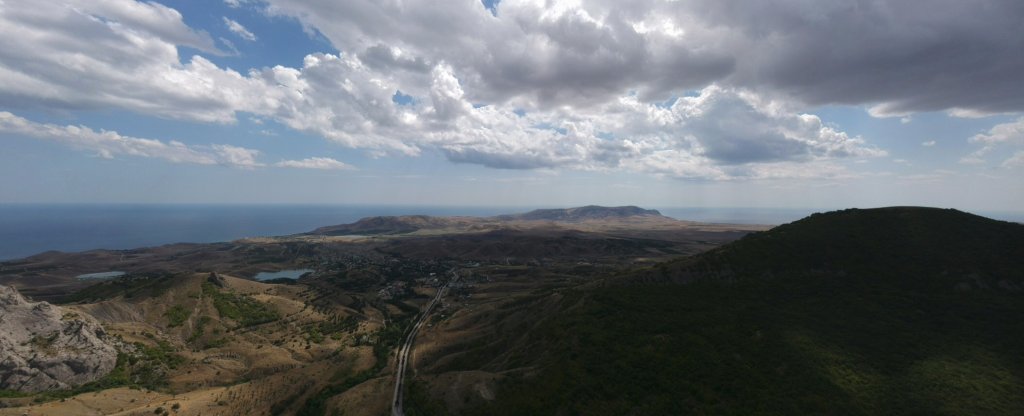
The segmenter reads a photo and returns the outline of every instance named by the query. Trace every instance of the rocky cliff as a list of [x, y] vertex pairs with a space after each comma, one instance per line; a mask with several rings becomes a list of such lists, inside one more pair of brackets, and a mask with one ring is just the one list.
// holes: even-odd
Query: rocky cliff
[[29, 302], [13, 287], [0, 285], [0, 390], [13, 390], [25, 392], [35, 392], [54, 389], [65, 389], [95, 380], [109, 373], [116, 366], [117, 350], [113, 341], [96, 321], [90, 317], [43, 302]]

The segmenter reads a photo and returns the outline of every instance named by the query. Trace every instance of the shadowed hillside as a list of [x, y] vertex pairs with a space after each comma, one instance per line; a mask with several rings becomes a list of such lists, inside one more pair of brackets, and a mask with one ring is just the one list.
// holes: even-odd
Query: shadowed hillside
[[[602, 208], [585, 214], [588, 207], [541, 213], [546, 219], [498, 221], [494, 218], [378, 217], [357, 223], [361, 233], [381, 229], [375, 237], [289, 236], [205, 245], [183, 245], [134, 250], [42, 255], [1, 265], [23, 286], [56, 295], [51, 278], [116, 267], [127, 274], [114, 279], [82, 282], [83, 289], [63, 296], [65, 310], [93, 317], [128, 347], [107, 376], [73, 389], [38, 393], [0, 390], [0, 415], [106, 413], [156, 413], [154, 406], [177, 406], [174, 415], [239, 414], [259, 408], [273, 414], [315, 414], [380, 415], [391, 409], [398, 351], [409, 351], [403, 406], [406, 414], [509, 415], [826, 414], [1017, 415], [1024, 406], [1024, 336], [1024, 242], [1024, 227], [952, 210], [906, 207], [828, 212], [765, 231], [765, 227], [738, 228], [678, 221], [637, 209]], [[286, 285], [234, 277], [295, 267], [313, 270]], [[50, 340], [30, 336], [26, 347], [47, 354]], [[402, 342], [413, 322], [420, 326], [413, 344]], [[420, 315], [431, 299], [440, 299], [430, 313]]]
[[600, 415], [643, 414], [1019, 414], [1024, 404], [1024, 340], [1016, 335], [1024, 331], [1024, 227], [951, 210], [920, 208], [887, 208], [818, 214], [704, 253], [609, 282], [598, 289], [564, 291], [559, 314], [530, 331], [528, 342], [509, 334], [522, 345], [509, 362], [529, 362], [528, 370], [500, 382], [494, 401], [476, 408], [469, 414], [577, 414]]
[[851, 209], [812, 216], [762, 232], [750, 234], [738, 241], [697, 256], [663, 264], [653, 272], [644, 275], [647, 279], [681, 281], [703, 278], [720, 278], [768, 276], [790, 273], [821, 273], [869, 275], [888, 275], [908, 273], [918, 276], [929, 275], [929, 283], [951, 279], [962, 281], [965, 277], [982, 282], [1005, 286], [1018, 284], [1024, 270], [1024, 225], [995, 220], [951, 209], [908, 207]]

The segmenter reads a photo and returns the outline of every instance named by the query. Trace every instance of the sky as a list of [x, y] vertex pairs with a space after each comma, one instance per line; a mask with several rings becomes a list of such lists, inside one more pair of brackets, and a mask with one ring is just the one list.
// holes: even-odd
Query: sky
[[986, 211], [1024, 211], [1024, 3], [1017, 0], [936, 1], [820, 0], [543, 1], [533, 0], [235, 0], [213, 1], [57, 0], [0, 0], [0, 203], [287, 203], [512, 206], [640, 205], [645, 206], [823, 208], [924, 205]]

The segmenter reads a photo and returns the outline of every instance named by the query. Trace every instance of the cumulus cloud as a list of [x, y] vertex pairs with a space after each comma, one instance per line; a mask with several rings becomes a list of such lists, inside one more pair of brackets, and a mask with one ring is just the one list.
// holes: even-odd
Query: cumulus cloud
[[950, 110], [980, 113], [1024, 111], [1024, 84], [1018, 81], [1024, 69], [1024, 32], [1019, 30], [1024, 4], [1015, 0], [985, 0], [984, 5], [956, 0], [937, 0], [924, 7], [914, 2], [871, 2], [786, 0], [768, 3], [754, 0], [702, 0], [682, 2], [660, 0], [547, 2], [532, 0], [503, 0], [492, 13], [479, 2], [445, 2], [414, 0], [400, 2], [308, 0], [267, 0], [268, 13], [294, 17], [327, 36], [339, 50], [362, 55], [378, 54], [383, 50], [399, 48], [410, 61], [447, 62], [460, 74], [471, 102], [496, 102], [514, 100], [541, 105], [584, 105], [604, 102], [635, 90], [645, 99], [664, 98], [714, 83], [790, 97], [809, 105], [838, 104], [870, 105], [875, 116], [897, 116], [919, 111]]
[[[555, 3], [549, 8], [525, 1], [503, 0], [495, 16], [474, 2], [275, 2], [268, 6], [271, 13], [295, 15], [326, 33], [344, 53], [307, 55], [299, 68], [276, 66], [241, 73], [220, 67], [198, 55], [182, 63], [177, 46], [193, 46], [206, 35], [184, 26], [177, 12], [156, 13], [148, 19], [117, 19], [119, 9], [170, 10], [158, 5], [127, 0], [45, 2], [28, 7], [19, 0], [5, 0], [0, 9], [0, 93], [0, 104], [10, 108], [120, 108], [158, 116], [207, 122], [234, 123], [241, 112], [377, 155], [418, 155], [426, 150], [439, 152], [452, 161], [508, 169], [622, 170], [677, 177], [710, 179], [800, 177], [810, 174], [842, 176], [842, 159], [883, 156], [886, 152], [823, 122], [819, 117], [799, 111], [799, 103], [730, 79], [744, 67], [720, 42], [739, 37], [665, 8], [677, 6], [654, 1], [639, 4], [664, 14], [621, 9], [618, 3]], [[200, 152], [220, 163], [257, 166], [257, 152], [223, 145]], [[327, 160], [284, 161], [282, 166], [333, 166]], [[411, 103], [397, 104], [391, 99], [399, 91], [412, 97]], [[104, 5], [126, 3], [112, 12]], [[53, 41], [19, 42], [27, 38]]]
[[986, 163], [985, 156], [990, 152], [991, 148], [985, 147], [964, 156], [959, 159], [958, 163], [968, 165], [981, 165]]
[[229, 145], [215, 144], [211, 147], [219, 162], [226, 165], [246, 168], [259, 167], [264, 165], [256, 160], [260, 152], [257, 150]]
[[680, 177], [723, 179], [743, 177], [777, 177], [786, 174], [802, 174], [799, 170], [777, 168], [788, 164], [813, 163], [850, 157], [873, 157], [886, 155], [884, 151], [826, 125], [816, 116], [785, 111], [742, 91], [712, 86], [704, 89], [697, 96], [680, 98], [668, 107], [643, 103], [634, 96], [623, 97], [613, 103], [584, 111], [519, 114], [509, 107], [491, 106], [476, 108], [461, 107], [465, 114], [454, 122], [454, 127], [425, 133], [426, 142], [440, 149], [452, 161], [510, 169], [563, 167], [587, 170], [621, 169]]
[[230, 54], [236, 56], [240, 55], [240, 53], [234, 43], [228, 39], [223, 37], [219, 37], [219, 39], [224, 46], [227, 47], [228, 51], [230, 51]]
[[768, 88], [789, 94], [811, 104], [875, 104], [872, 113], [882, 115], [903, 115], [914, 112], [961, 108], [984, 112], [1019, 111], [1024, 109], [1024, 87], [1014, 79], [1024, 66], [1024, 58], [1013, 52], [1024, 46], [1024, 35], [1014, 28], [1024, 14], [1024, 4], [1011, 0], [989, 0], [982, 5], [949, 0], [929, 2], [926, 8], [916, 2], [856, 2], [829, 0], [810, 3], [797, 0], [768, 3], [741, 0], [709, 1], [699, 2], [701, 20], [717, 23], [740, 34], [740, 53], [750, 53], [731, 80], [744, 85]]
[[[1024, 146], [1024, 116], [1014, 121], [995, 125], [989, 131], [972, 136], [968, 141], [973, 144], [981, 144], [980, 148], [965, 157], [961, 158], [960, 162], [967, 164], [984, 164], [986, 161], [986, 156], [997, 150], [1015, 147]], [[1018, 151], [1012, 156], [1001, 163], [1002, 167], [1008, 167], [1019, 166], [1022, 159], [1022, 151]]]
[[1018, 151], [1009, 158], [1002, 162], [1001, 166], [1008, 168], [1024, 166], [1024, 151]]
[[226, 17], [223, 17], [224, 24], [231, 32], [243, 39], [249, 41], [254, 41], [258, 38], [243, 25], [233, 20]]
[[[267, 11], [272, 14], [292, 16], [325, 34], [339, 50], [370, 57], [372, 62], [387, 51], [401, 50], [405, 62], [448, 63], [459, 73], [472, 102], [501, 102], [513, 99], [540, 106], [596, 104], [614, 98], [632, 89], [641, 90], [644, 95], [664, 95], [705, 86], [733, 70], [735, 59], [711, 47], [711, 38], [699, 32], [681, 36], [677, 23], [662, 17], [656, 9], [640, 15], [632, 10], [633, 4], [620, 6], [610, 2], [556, 2], [547, 7], [541, 2], [501, 1], [495, 15], [478, 2], [448, 2], [410, 1], [398, 3], [363, 1], [350, 2], [274, 0], [268, 2]], [[412, 72], [423, 66], [411, 65]], [[642, 8], [652, 4], [637, 4]]]
[[934, 140], [928, 140], [930, 141], [925, 141], [921, 143], [922, 146], [927, 147], [931, 147], [935, 146], [937, 142]]
[[[220, 165], [246, 169], [259, 168], [268, 166], [258, 160], [261, 153], [259, 150], [224, 144], [215, 144], [203, 146], [190, 146], [178, 141], [164, 141], [152, 139], [124, 136], [114, 131], [97, 131], [85, 126], [45, 124], [32, 121], [8, 112], [0, 112], [0, 133], [56, 142], [77, 149], [94, 153], [100, 157], [108, 159], [125, 156], [160, 159], [175, 163], [184, 163], [204, 165]], [[273, 164], [273, 167], [327, 170], [355, 170], [353, 166], [331, 158], [321, 157], [311, 157], [300, 160], [284, 160]]]
[[[192, 29], [183, 22], [182, 15], [176, 10], [155, 2], [144, 2], [117, 0], [63, 0], [44, 7], [40, 3], [27, 0], [6, 0], [0, 4], [6, 21], [16, 21], [23, 19], [32, 23], [10, 27], [6, 29], [17, 35], [16, 29], [27, 26], [49, 24], [82, 24], [73, 28], [85, 36], [104, 35], [95, 26], [87, 24], [87, 20], [112, 28], [131, 39], [131, 31], [136, 35], [158, 37], [174, 44], [192, 47], [201, 51], [216, 54], [221, 54], [207, 32]], [[86, 39], [79, 39], [74, 46], [80, 46], [94, 41], [107, 39]], [[24, 39], [30, 37], [31, 32], [14, 36], [14, 39]], [[51, 44], [64, 40], [60, 38], [49, 39], [47, 43]]]
[[279, 167], [308, 169], [327, 170], [351, 170], [355, 169], [353, 166], [339, 161], [332, 158], [320, 157], [312, 157], [300, 160], [287, 160], [276, 163], [275, 166]]
[[421, 125], [420, 115], [413, 110], [395, 104], [391, 98], [400, 87], [388, 74], [374, 72], [355, 57], [326, 54], [315, 54], [306, 56], [302, 68], [274, 67], [251, 73], [248, 80], [260, 84], [262, 107], [250, 107], [251, 112], [271, 117], [291, 128], [312, 133], [349, 147], [368, 149], [385, 153], [416, 155], [422, 150], [415, 142], [415, 129]]
[[176, 163], [188, 163], [204, 165], [221, 165], [244, 168], [251, 168], [263, 166], [255, 160], [259, 151], [234, 146], [217, 144], [205, 147], [191, 146], [174, 140], [166, 142], [158, 140], [124, 136], [112, 131], [96, 131], [84, 126], [44, 124], [31, 121], [8, 112], [0, 112], [0, 132], [12, 135], [29, 137], [57, 142], [77, 149], [94, 152], [101, 157], [110, 159], [119, 156], [129, 156], [160, 159]]
[[200, 55], [181, 63], [176, 46], [188, 46], [220, 54], [207, 34], [193, 30], [184, 24], [179, 12], [158, 4], [122, 0], [33, 2], [22, 0], [6, 0], [0, 4], [0, 106], [10, 109], [85, 109], [120, 108], [164, 117], [228, 123], [235, 121], [235, 112], [259, 104], [264, 93], [257, 86], [237, 72], [221, 69]]
[[1012, 122], [999, 124], [991, 128], [988, 132], [975, 135], [968, 140], [972, 143], [980, 143], [985, 145], [1008, 144], [1024, 144], [1024, 116]]

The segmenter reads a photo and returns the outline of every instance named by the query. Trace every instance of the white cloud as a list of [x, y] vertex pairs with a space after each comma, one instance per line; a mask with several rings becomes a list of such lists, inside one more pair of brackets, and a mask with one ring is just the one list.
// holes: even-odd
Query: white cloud
[[[1010, 146], [1020, 146], [1024, 145], [1024, 116], [1014, 121], [995, 125], [987, 132], [978, 134], [969, 138], [968, 141], [973, 144], [981, 144], [982, 147], [961, 159], [960, 162], [967, 164], [982, 164], [986, 163], [985, 156], [999, 149], [1003, 149]], [[1002, 163], [1002, 167], [1007, 167], [1016, 166], [1019, 161], [1020, 151], [1013, 156]]]
[[1020, 166], [1024, 166], [1024, 151], [1018, 151], [1008, 159], [1002, 162], [1002, 167], [1008, 168], [1012, 168]]
[[987, 145], [1006, 143], [1019, 144], [1024, 144], [1024, 116], [1015, 121], [996, 125], [987, 132], [973, 136], [968, 140], [972, 143], [981, 143]]
[[[707, 83], [700, 66], [715, 65], [701, 60], [708, 44], [678, 56], [667, 51], [707, 35], [704, 28], [677, 24], [655, 16], [624, 14], [621, 18], [635, 19], [644, 34], [621, 32], [613, 17], [566, 3], [550, 11], [512, 0], [501, 3], [501, 22], [478, 4], [410, 2], [395, 14], [422, 13], [434, 20], [408, 22], [413, 28], [400, 28], [394, 33], [358, 23], [347, 29], [333, 24], [332, 30], [363, 36], [345, 41], [356, 53], [306, 55], [301, 68], [278, 66], [241, 73], [220, 67], [199, 55], [181, 63], [178, 45], [194, 45], [204, 34], [185, 27], [178, 12], [156, 13], [148, 19], [111, 20], [104, 5], [119, 4], [123, 9], [164, 7], [127, 0], [96, 2], [43, 2], [31, 8], [16, 0], [6, 0], [0, 10], [0, 104], [12, 108], [126, 109], [146, 114], [206, 122], [235, 123], [239, 114], [268, 120], [376, 155], [415, 155], [434, 149], [453, 161], [509, 169], [621, 170], [687, 178], [722, 179], [820, 175], [843, 176], [842, 159], [884, 156], [886, 152], [798, 110], [791, 101], [747, 89]], [[218, 146], [202, 152], [220, 163], [257, 166], [255, 150]], [[676, 98], [670, 105], [649, 102], [650, 95], [682, 86], [692, 87], [698, 94]], [[422, 42], [454, 41], [430, 55]], [[412, 104], [400, 105], [391, 100], [397, 90], [413, 97]], [[507, 36], [508, 42], [495, 44], [484, 23]], [[449, 55], [446, 47], [466, 46], [458, 55]], [[416, 28], [426, 39], [406, 39]], [[694, 70], [693, 78], [678, 79], [688, 68]], [[348, 2], [323, 5], [348, 10]], [[287, 13], [275, 3], [270, 6], [273, 13]], [[438, 13], [443, 8], [457, 9], [457, 14]], [[682, 58], [675, 65], [657, 60]], [[691, 68], [688, 58], [703, 62]], [[25, 43], [22, 39], [56, 39]], [[310, 159], [280, 163], [314, 163]], [[370, 9], [393, 7], [374, 3]], [[43, 17], [22, 19], [33, 12]], [[634, 51], [647, 46], [655, 51]]]
[[1024, 166], [1024, 151], [1018, 151], [1009, 158], [1007, 159], [1000, 165], [1007, 168], [1011, 168], [1015, 167]]
[[232, 166], [248, 168], [259, 167], [264, 166], [256, 160], [260, 152], [257, 150], [228, 145], [215, 144], [211, 146], [213, 151], [220, 163]]
[[[135, 46], [145, 42], [144, 38], [155, 37], [177, 45], [189, 46], [204, 52], [220, 54], [207, 32], [192, 29], [183, 22], [182, 16], [177, 10], [155, 2], [143, 2], [119, 0], [64, 0], [42, 3], [29, 0], [6, 0], [0, 5], [5, 15], [3, 20], [16, 22], [21, 19], [30, 19], [7, 29], [15, 32], [14, 39], [22, 39], [31, 38], [32, 32], [17, 33], [16, 29], [49, 24], [75, 23], [80, 25], [69, 29], [81, 31], [77, 34], [87, 37], [77, 39], [76, 45], [83, 45], [102, 40], [111, 40], [100, 26], [104, 26], [129, 40]], [[64, 39], [57, 37], [41, 43], [51, 45]], [[86, 48], [81, 52], [88, 53], [93, 48]], [[90, 37], [100, 35], [99, 39]]]
[[245, 40], [250, 41], [254, 41], [258, 39], [254, 34], [241, 24], [234, 20], [230, 19], [226, 17], [222, 17], [225, 25], [228, 29], [236, 35]]
[[[809, 105], [838, 104], [870, 105], [875, 115], [902, 116], [921, 111], [957, 110], [961, 114], [985, 114], [1024, 110], [1024, 85], [1018, 81], [1024, 65], [1018, 53], [1024, 45], [1024, 34], [1018, 28], [1023, 9], [1013, 0], [993, 0], [981, 7], [958, 0], [936, 0], [924, 8], [914, 2], [866, 2], [853, 5], [843, 0], [783, 0], [767, 4], [757, 0], [631, 1], [584, 0], [567, 2], [504, 0], [497, 4], [495, 14], [476, 1], [438, 3], [430, 0], [383, 2], [371, 0], [267, 0], [269, 13], [293, 17], [324, 34], [343, 53], [375, 56], [389, 50], [402, 50], [405, 62], [448, 63], [460, 77], [470, 102], [509, 102], [544, 106], [601, 104], [635, 90], [644, 101], [677, 95], [712, 84], [750, 89], [762, 95], [784, 95]], [[412, 77], [424, 72], [422, 65], [400, 65], [379, 61]]]
[[129, 156], [160, 159], [176, 163], [186, 163], [206, 165], [218, 164], [233, 167], [250, 168], [263, 166], [255, 160], [259, 151], [229, 145], [191, 146], [174, 140], [166, 142], [152, 139], [123, 136], [113, 131], [96, 131], [84, 126], [44, 124], [31, 121], [8, 112], [0, 112], [0, 132], [8, 134], [29, 137], [57, 142], [77, 149], [94, 152], [101, 157], [110, 159], [119, 156]]
[[779, 177], [785, 174], [802, 175], [816, 169], [790, 169], [778, 167], [819, 162], [850, 157], [868, 157], [885, 156], [885, 152], [824, 124], [817, 116], [783, 111], [777, 103], [762, 101], [748, 93], [713, 86], [704, 89], [698, 96], [679, 98], [670, 108], [641, 103], [635, 96], [622, 97], [617, 102], [600, 107], [569, 112], [536, 112], [521, 116], [508, 106], [460, 107], [466, 114], [452, 122], [452, 127], [426, 133], [427, 142], [440, 149], [450, 160], [501, 168], [568, 168], [590, 170], [620, 169], [682, 177], [721, 179], [744, 177]]
[[242, 0], [223, 0], [224, 3], [229, 7], [233, 8], [237, 8], [241, 6], [241, 4]]
[[971, 153], [959, 159], [958, 163], [968, 165], [981, 165], [986, 163], [984, 157], [988, 152], [991, 148], [983, 148]]
[[227, 47], [227, 48], [231, 53], [231, 55], [236, 55], [234, 56], [240, 55], [240, 53], [234, 43], [228, 39], [227, 39], [223, 37], [219, 37], [219, 39], [223, 45]]
[[356, 169], [350, 165], [331, 158], [321, 157], [312, 157], [300, 160], [287, 160], [276, 163], [275, 166], [279, 167], [294, 168], [328, 170], [351, 170]]
[[930, 141], [925, 141], [921, 143], [922, 146], [927, 147], [931, 147], [935, 146], [937, 142], [934, 140], [928, 140]]
[[188, 46], [220, 54], [206, 33], [193, 30], [184, 24], [178, 12], [156, 3], [140, 3], [128, 0], [66, 1], [38, 2], [22, 0], [5, 0], [0, 6], [0, 106], [10, 109], [84, 110], [118, 108], [164, 117], [226, 123], [234, 122], [236, 112], [260, 105], [265, 94], [260, 85], [234, 71], [221, 69], [202, 56], [194, 56], [182, 63], [176, 46]]
[[[8, 112], [0, 112], [0, 133], [57, 142], [81, 150], [94, 152], [97, 156], [108, 159], [124, 156], [160, 159], [175, 163], [184, 163], [204, 165], [219, 165], [247, 169], [264, 167], [267, 165], [258, 161], [261, 151], [227, 144], [215, 144], [204, 146], [190, 146], [178, 141], [164, 141], [126, 136], [113, 131], [97, 131], [88, 127], [71, 125], [63, 126], [35, 122]], [[331, 158], [321, 157], [312, 157], [300, 160], [285, 160], [274, 164], [275, 167], [329, 170], [355, 170], [353, 166]]]
[[416, 156], [420, 151], [418, 129], [424, 126], [423, 116], [412, 108], [396, 105], [391, 98], [400, 85], [388, 74], [374, 72], [355, 57], [315, 54], [306, 56], [301, 69], [278, 66], [250, 74], [249, 80], [258, 84], [263, 95], [260, 107], [250, 106], [250, 112], [273, 118], [292, 129], [312, 133], [349, 147], [367, 149], [381, 154], [394, 153]]

